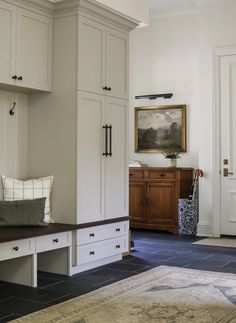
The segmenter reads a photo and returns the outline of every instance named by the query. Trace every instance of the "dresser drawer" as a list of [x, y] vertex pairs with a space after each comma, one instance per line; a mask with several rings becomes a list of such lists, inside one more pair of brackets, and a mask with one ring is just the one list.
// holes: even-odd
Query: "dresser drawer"
[[130, 170], [129, 173], [129, 178], [130, 180], [137, 179], [143, 179], [144, 177], [144, 171], [134, 171]]
[[109, 224], [93, 227], [82, 229], [77, 230], [77, 246], [95, 242], [113, 238], [121, 236], [127, 234], [129, 229], [129, 221], [122, 221], [124, 222], [120, 222]]
[[61, 232], [63, 233], [58, 233], [44, 236], [36, 237], [36, 253], [57, 249], [70, 246], [72, 243], [72, 233], [70, 232]]
[[128, 251], [128, 236], [124, 236], [116, 239], [112, 239], [87, 245], [79, 246], [77, 246], [77, 265], [80, 265], [106, 258], [115, 255]]
[[12, 241], [3, 243], [0, 244], [0, 261], [6, 260], [33, 254], [35, 253], [35, 240], [33, 237], [32, 239], [28, 239]]
[[149, 179], [175, 179], [176, 175], [175, 176], [175, 172], [167, 171], [149, 171]]

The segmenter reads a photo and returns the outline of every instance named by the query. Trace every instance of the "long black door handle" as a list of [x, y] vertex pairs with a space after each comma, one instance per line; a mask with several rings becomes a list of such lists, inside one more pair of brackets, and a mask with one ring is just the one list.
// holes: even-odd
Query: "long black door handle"
[[108, 125], [109, 131], [109, 154], [108, 154], [111, 158], [112, 154], [112, 126], [111, 123], [109, 127]]
[[108, 127], [107, 123], [104, 127], [103, 125], [103, 129], [105, 129], [105, 153], [104, 151], [103, 156], [106, 156], [107, 158], [108, 154]]

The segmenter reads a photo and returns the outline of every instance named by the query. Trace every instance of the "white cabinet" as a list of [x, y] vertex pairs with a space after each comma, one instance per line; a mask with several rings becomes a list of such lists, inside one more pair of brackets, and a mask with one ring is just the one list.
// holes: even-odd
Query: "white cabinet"
[[79, 31], [78, 36], [79, 40], [78, 61], [78, 89], [100, 94], [104, 94], [120, 98], [128, 98], [128, 34], [117, 29], [107, 27], [102, 24], [87, 18], [80, 16], [79, 21]]
[[9, 84], [13, 84], [16, 82], [12, 78], [15, 73], [15, 51], [16, 41], [15, 37], [16, 27], [16, 7], [0, 0], [0, 42], [1, 46], [0, 55], [0, 83]]
[[6, 2], [0, 1], [0, 40], [1, 44], [0, 61], [0, 83], [6, 85], [13, 85], [29, 89], [47, 91], [51, 91], [52, 57], [52, 18], [24, 9], [12, 5]]
[[[105, 9], [94, 1], [82, 0], [74, 3], [74, 13], [69, 2], [63, 1], [55, 4], [56, 10], [56, 17], [54, 21], [53, 93], [48, 95], [31, 96], [29, 114], [29, 176], [37, 176], [50, 173], [55, 176], [52, 199], [54, 220], [59, 223], [65, 223], [78, 224], [82, 228], [91, 226], [96, 235], [103, 236], [94, 231], [100, 225], [105, 225], [103, 240], [93, 240], [93, 246], [81, 248], [80, 229], [74, 240], [73, 258], [74, 262], [73, 273], [88, 269], [102, 264], [121, 259], [123, 251], [127, 250], [128, 230], [123, 233], [120, 243], [115, 242], [117, 235], [108, 229], [109, 224], [114, 222], [127, 221], [128, 209], [128, 162], [127, 158], [128, 138], [128, 33], [137, 25], [133, 21]], [[95, 255], [89, 255], [90, 251], [95, 251]], [[104, 91], [103, 87], [112, 88]]]
[[127, 186], [128, 179], [127, 154], [127, 146], [128, 104], [126, 100], [119, 99], [96, 94], [89, 93], [84, 91], [78, 91], [78, 153], [77, 174], [78, 178], [77, 183], [77, 205], [78, 223], [83, 223], [121, 217], [128, 215]]

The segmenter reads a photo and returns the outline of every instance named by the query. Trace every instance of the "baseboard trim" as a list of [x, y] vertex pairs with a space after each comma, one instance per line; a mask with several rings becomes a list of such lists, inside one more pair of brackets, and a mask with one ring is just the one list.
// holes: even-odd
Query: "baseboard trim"
[[77, 274], [82, 272], [88, 270], [101, 266], [117, 261], [121, 260], [122, 258], [122, 254], [118, 254], [120, 255], [117, 255], [109, 257], [85, 264], [77, 266], [72, 266], [71, 271], [71, 275]]
[[212, 229], [212, 223], [210, 222], [199, 222], [198, 225], [197, 232], [197, 236], [202, 236], [211, 237], [213, 236]]

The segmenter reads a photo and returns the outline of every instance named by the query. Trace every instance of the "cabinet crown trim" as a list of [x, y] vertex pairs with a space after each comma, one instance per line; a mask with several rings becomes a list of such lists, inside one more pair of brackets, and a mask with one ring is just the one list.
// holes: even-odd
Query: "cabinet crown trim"
[[53, 12], [55, 8], [55, 4], [50, 2], [46, 0], [6, 0], [6, 2], [10, 3], [16, 6], [23, 6], [28, 9], [32, 8], [33, 9], [39, 10], [51, 15], [52, 15]]
[[102, 4], [98, 4], [93, 0], [64, 0], [55, 4], [54, 15], [56, 17], [69, 13], [73, 14], [86, 13], [101, 19], [107, 22], [109, 22], [127, 29], [127, 30], [131, 30], [135, 28], [140, 22], [119, 12]]

